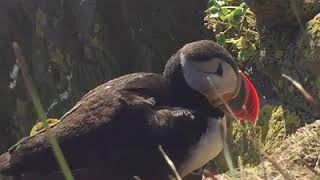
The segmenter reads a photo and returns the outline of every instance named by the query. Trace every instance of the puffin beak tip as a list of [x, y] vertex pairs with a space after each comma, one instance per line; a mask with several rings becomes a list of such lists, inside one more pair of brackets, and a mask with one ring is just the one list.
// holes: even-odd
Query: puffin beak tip
[[258, 94], [252, 82], [243, 74], [242, 73], [242, 77], [244, 81], [246, 88], [246, 98], [244, 103], [240, 109], [240, 110], [234, 112], [235, 116], [242, 121], [247, 121], [256, 122], [258, 118], [260, 109], [260, 102]]

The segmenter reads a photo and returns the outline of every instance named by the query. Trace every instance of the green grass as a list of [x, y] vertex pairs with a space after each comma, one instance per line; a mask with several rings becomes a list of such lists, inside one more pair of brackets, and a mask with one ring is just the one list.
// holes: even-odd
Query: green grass
[[74, 178], [72, 175], [71, 171], [67, 162], [59, 145], [58, 141], [52, 134], [48, 125], [46, 114], [44, 110], [37, 92], [32, 82], [32, 79], [28, 71], [28, 68], [26, 64], [25, 59], [17, 42], [13, 42], [13, 47], [18, 63], [20, 69], [21, 69], [24, 82], [28, 92], [32, 100], [34, 107], [36, 113], [38, 117], [42, 122], [44, 125], [47, 134], [48, 140], [51, 145], [54, 155], [63, 174], [66, 180], [74, 180]]

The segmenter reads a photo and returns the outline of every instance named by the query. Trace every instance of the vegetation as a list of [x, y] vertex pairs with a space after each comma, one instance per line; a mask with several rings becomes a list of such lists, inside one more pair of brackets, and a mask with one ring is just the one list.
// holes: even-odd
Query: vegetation
[[[315, 132], [315, 128], [319, 128], [319, 124], [306, 127], [298, 132], [295, 136], [291, 136], [299, 127], [303, 126], [303, 121], [299, 115], [292, 111], [290, 105], [284, 106], [278, 105], [264, 104], [261, 110], [259, 119], [256, 124], [252, 125], [248, 124], [243, 124], [237, 121], [230, 123], [232, 131], [229, 132], [229, 142], [231, 151], [230, 156], [237, 168], [236, 174], [225, 174], [221, 176], [227, 179], [232, 179], [236, 177], [243, 179], [278, 178], [282, 175], [285, 179], [292, 178], [290, 174], [286, 177], [286, 171], [290, 171], [289, 173], [294, 174], [295, 178], [320, 178], [318, 165], [314, 163], [306, 168], [303, 158], [308, 157], [308, 162], [316, 161], [319, 157], [312, 155], [308, 156], [305, 152], [306, 151], [312, 154], [319, 150], [320, 144], [314, 141], [320, 137], [320, 134]], [[225, 47], [237, 57], [240, 64], [247, 64], [253, 60], [262, 59], [258, 56], [264, 56], [259, 49], [260, 43], [259, 35], [257, 31], [255, 15], [243, 1], [210, 0], [208, 9], [206, 10], [205, 25], [215, 33], [215, 38], [217, 42]], [[211, 169], [215, 172], [224, 172], [229, 170], [224, 156], [220, 155], [217, 159], [210, 163], [207, 168]], [[315, 23], [318, 20], [311, 20], [308, 24], [308, 32], [312, 31], [318, 33]], [[278, 59], [284, 59], [284, 55], [282, 50], [277, 50], [274, 56]], [[290, 82], [283, 85], [293, 93], [294, 87]], [[309, 52], [307, 57], [317, 52], [315, 48], [311, 49], [307, 48]], [[293, 145], [297, 140], [300, 141], [299, 145]], [[280, 169], [275, 167], [280, 163]], [[310, 38], [310, 34], [304, 37]], [[298, 160], [301, 164], [295, 164]], [[313, 171], [316, 167], [318, 171]], [[305, 130], [306, 134], [301, 133]], [[304, 169], [300, 172], [299, 168]], [[281, 80], [282, 83], [287, 80]], [[304, 152], [300, 151], [304, 148]], [[278, 156], [281, 157], [279, 161]]]
[[255, 16], [247, 5], [243, 1], [242, 3], [230, 1], [220, 0], [210, 0], [208, 9], [206, 10], [207, 16], [205, 17], [206, 23], [205, 25], [215, 33], [216, 42], [230, 50], [240, 62], [244, 63], [254, 56], [258, 52], [257, 48], [259, 45], [259, 38], [258, 33], [256, 29], [255, 22]]

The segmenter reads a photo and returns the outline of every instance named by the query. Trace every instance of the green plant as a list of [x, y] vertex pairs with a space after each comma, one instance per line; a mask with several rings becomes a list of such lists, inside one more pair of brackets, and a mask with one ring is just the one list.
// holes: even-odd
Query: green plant
[[225, 0], [210, 0], [209, 3], [208, 8], [205, 12], [207, 13], [206, 19], [205, 17], [207, 27], [215, 32], [215, 36], [217, 43], [232, 50], [230, 51], [237, 55], [237, 59], [242, 62], [247, 60], [251, 57], [257, 52], [258, 36], [255, 25], [255, 17], [246, 4], [243, 1], [242, 3]]

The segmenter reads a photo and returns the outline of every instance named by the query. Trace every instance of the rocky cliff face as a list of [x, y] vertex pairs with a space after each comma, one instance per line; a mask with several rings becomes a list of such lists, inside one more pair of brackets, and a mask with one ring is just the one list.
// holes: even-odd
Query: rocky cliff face
[[11, 44], [14, 39], [20, 44], [27, 62], [33, 81], [39, 93], [40, 99], [49, 117], [58, 118], [76, 103], [84, 93], [98, 85], [115, 77], [132, 72], [144, 71], [161, 73], [168, 58], [185, 43], [210, 37], [202, 25], [207, 1], [166, 0], [160, 1], [141, 0], [137, 1], [123, 0], [75, 0], [48, 1], [34, 0], [29, 1], [17, 0], [1, 0], [0, 5], [0, 95], [1, 99], [0, 106], [0, 152], [4, 151], [19, 138], [28, 134], [32, 126], [37, 120], [34, 109], [21, 77], [21, 71], [16, 63]]

